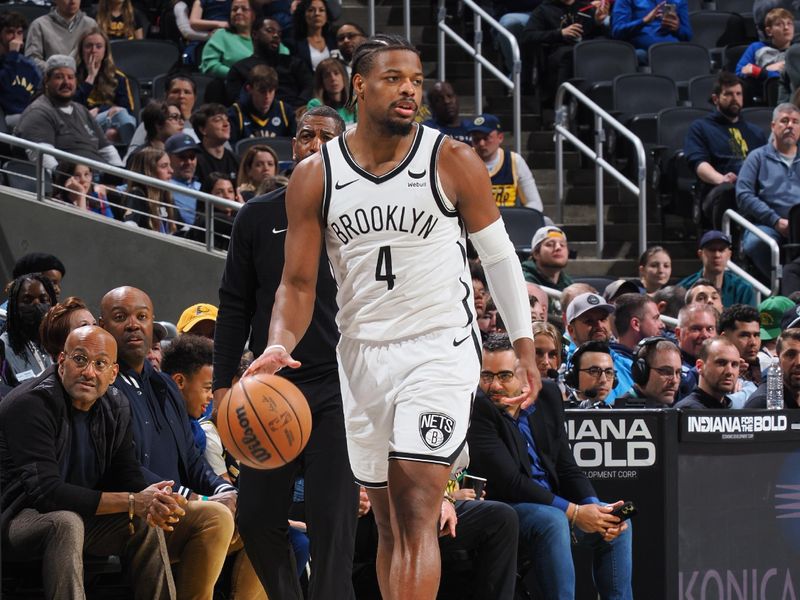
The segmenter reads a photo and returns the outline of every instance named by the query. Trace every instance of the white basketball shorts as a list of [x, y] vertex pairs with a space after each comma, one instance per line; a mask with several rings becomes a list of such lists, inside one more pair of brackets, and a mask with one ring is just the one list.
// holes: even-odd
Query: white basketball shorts
[[386, 487], [388, 479], [388, 463], [389, 459], [417, 461], [450, 466], [458, 456], [465, 443], [472, 403], [479, 379], [481, 348], [477, 331], [473, 326], [440, 330], [414, 338], [388, 343], [369, 343], [342, 337], [337, 348], [349, 458], [356, 481], [361, 485], [372, 488]]

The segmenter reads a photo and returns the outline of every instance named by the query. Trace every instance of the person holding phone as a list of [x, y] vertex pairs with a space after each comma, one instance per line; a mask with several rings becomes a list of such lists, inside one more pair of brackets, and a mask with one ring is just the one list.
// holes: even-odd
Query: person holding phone
[[546, 97], [551, 98], [561, 83], [571, 78], [573, 74], [573, 47], [580, 41], [609, 35], [607, 26], [610, 3], [606, 0], [545, 0], [533, 11], [521, 36], [521, 45], [535, 45], [541, 49], [545, 58], [544, 64], [543, 89]]
[[613, 38], [630, 42], [635, 46], [640, 64], [647, 64], [647, 49], [655, 43], [666, 42], [689, 41], [693, 36], [689, 18], [687, 0], [661, 0], [617, 0], [613, 5], [611, 16], [611, 30]]

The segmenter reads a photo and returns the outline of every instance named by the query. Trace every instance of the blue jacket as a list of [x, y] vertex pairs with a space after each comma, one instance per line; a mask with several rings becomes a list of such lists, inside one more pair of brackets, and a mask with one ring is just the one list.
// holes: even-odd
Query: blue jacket
[[684, 145], [685, 156], [692, 170], [695, 171], [700, 163], [707, 162], [720, 173], [725, 174], [729, 172], [738, 174], [747, 155], [753, 150], [767, 143], [767, 137], [760, 128], [740, 118], [734, 124], [717, 110], [714, 110], [704, 117], [693, 122], [687, 134]]
[[36, 65], [31, 59], [18, 52], [8, 52], [0, 57], [0, 106], [6, 115], [20, 114], [27, 108], [40, 84], [42, 78]]
[[[159, 452], [154, 433], [156, 429], [167, 427], [171, 429], [177, 449], [179, 478], [176, 482], [177, 491], [187, 499], [192, 491], [200, 495], [212, 495], [236, 489], [214, 473], [195, 444], [184, 401], [171, 378], [156, 371], [145, 361], [143, 372], [139, 375], [120, 361], [120, 374], [112, 385], [126, 396], [131, 406], [133, 434], [135, 449], [145, 479], [149, 485], [167, 478], [150, 470], [151, 457]], [[153, 410], [141, 389], [141, 383], [144, 379], [148, 381], [157, 398], [153, 399], [162, 406], [168, 422], [156, 418], [163, 413], [159, 410]]]
[[677, 13], [680, 23], [678, 31], [673, 33], [661, 28], [661, 23], [660, 19], [655, 19], [648, 24], [643, 23], [643, 19], [657, 4], [657, 0], [616, 0], [613, 4], [611, 18], [612, 38], [628, 41], [637, 48], [645, 50], [655, 43], [664, 42], [689, 41], [693, 36], [689, 18], [687, 0], [673, 0], [677, 8]]
[[[785, 56], [785, 50], [779, 50], [760, 41], [750, 44], [742, 55], [735, 69], [736, 75], [740, 77], [746, 77], [762, 79], [771, 78], [777, 78], [781, 76], [781, 71], [769, 71], [765, 68], [772, 63], [783, 61]], [[747, 64], [753, 64], [762, 70], [756, 75], [746, 75], [741, 71]]]
[[796, 154], [790, 167], [783, 161], [774, 145], [769, 143], [751, 152], [746, 159], [740, 171], [736, 184], [736, 199], [739, 211], [747, 218], [756, 224], [774, 227], [779, 218], [788, 218], [789, 210], [800, 198], [800, 151]]

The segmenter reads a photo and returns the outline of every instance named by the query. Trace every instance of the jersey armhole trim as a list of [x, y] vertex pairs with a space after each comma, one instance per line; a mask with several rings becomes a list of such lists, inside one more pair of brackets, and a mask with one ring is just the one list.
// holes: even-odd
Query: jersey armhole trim
[[431, 154], [431, 161], [429, 170], [431, 190], [435, 201], [438, 207], [444, 216], [451, 217], [457, 217], [458, 215], [456, 208], [441, 188], [437, 170], [438, 166], [438, 157], [443, 143], [448, 136], [442, 133], [440, 133], [434, 143]]
[[322, 207], [322, 218], [324, 227], [327, 227], [328, 223], [328, 215], [330, 207], [331, 189], [332, 178], [331, 173], [331, 166], [330, 157], [326, 145], [322, 145], [321, 152], [323, 165], [324, 177], [323, 179], [324, 185]]
[[403, 171], [409, 165], [416, 154], [419, 147], [422, 141], [423, 133], [423, 126], [417, 125], [414, 139], [408, 152], [401, 162], [390, 171], [382, 175], [378, 176], [371, 173], [362, 168], [355, 160], [351, 154], [347, 145], [345, 132], [341, 134], [338, 139], [342, 156], [351, 169], [367, 180], [375, 184], [379, 184], [389, 180]]

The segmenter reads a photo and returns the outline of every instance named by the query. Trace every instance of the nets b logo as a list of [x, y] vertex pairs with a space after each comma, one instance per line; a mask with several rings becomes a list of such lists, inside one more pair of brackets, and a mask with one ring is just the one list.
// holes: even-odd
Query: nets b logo
[[429, 449], [436, 450], [445, 444], [451, 437], [454, 429], [455, 423], [454, 419], [442, 413], [423, 413], [420, 415], [419, 430], [422, 440]]

